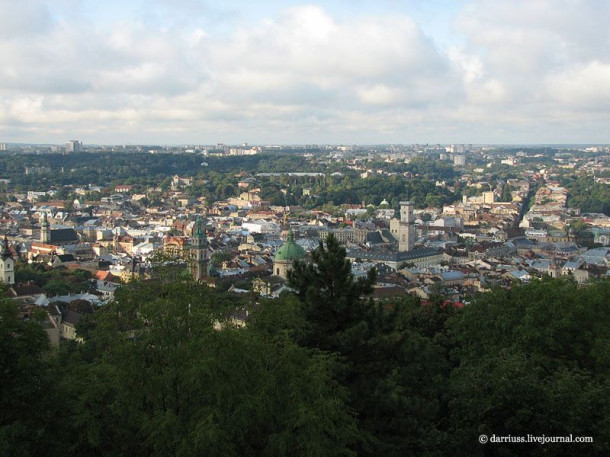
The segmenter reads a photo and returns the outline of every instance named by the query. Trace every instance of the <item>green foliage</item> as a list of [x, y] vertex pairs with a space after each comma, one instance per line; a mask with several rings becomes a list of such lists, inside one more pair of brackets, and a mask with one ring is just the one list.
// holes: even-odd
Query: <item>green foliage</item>
[[434, 182], [422, 178], [406, 179], [400, 176], [382, 177], [372, 177], [367, 179], [353, 178], [348, 176], [339, 180], [333, 180], [314, 186], [313, 192], [316, 196], [316, 203], [320, 205], [332, 200], [336, 204], [357, 204], [363, 202], [377, 204], [384, 199], [390, 200], [394, 197], [400, 200], [412, 200], [417, 208], [422, 208], [429, 206], [434, 206], [438, 207], [455, 201], [456, 196], [447, 189], [435, 186]]
[[210, 263], [217, 267], [221, 265], [223, 263], [222, 262], [231, 260], [232, 256], [231, 252], [230, 251], [222, 250], [217, 250], [212, 254], [210, 259]]
[[345, 257], [345, 249], [339, 243], [332, 233], [326, 239], [326, 247], [322, 241], [318, 248], [312, 252], [312, 263], [295, 262], [294, 269], [288, 273], [289, 284], [305, 302], [305, 317], [311, 325], [311, 332], [308, 343], [325, 350], [335, 351], [341, 346], [349, 346], [351, 338], [355, 338], [358, 332], [357, 328], [369, 310], [368, 304], [360, 298], [372, 292], [372, 287], [376, 279], [376, 270], [371, 270], [366, 278], [360, 278], [355, 281], [351, 272], [351, 263]]
[[30, 320], [24, 320], [18, 315], [17, 308], [12, 301], [0, 300], [0, 456], [23, 456], [34, 455], [44, 447], [45, 425], [44, 421], [47, 417], [47, 401], [46, 394], [49, 388], [47, 366], [43, 357], [49, 349], [49, 342], [46, 334], [41, 325], [45, 316], [34, 315]]
[[408, 323], [407, 302], [386, 305], [368, 300], [364, 297], [371, 293], [376, 277], [375, 269], [367, 277], [354, 280], [350, 262], [345, 257], [345, 251], [331, 234], [312, 254], [312, 264], [297, 262], [289, 275], [289, 283], [296, 291], [302, 303], [302, 311], [305, 319], [304, 332], [296, 335], [302, 343], [310, 347], [336, 353], [342, 357], [343, 363], [335, 378], [351, 392], [351, 408], [357, 412], [360, 437], [356, 447], [359, 455], [422, 455], [442, 439], [442, 435], [434, 425], [439, 405], [436, 398], [437, 379], [435, 375], [442, 369], [441, 351], [429, 339], [414, 331], [406, 331], [405, 327]]
[[[147, 282], [132, 282], [117, 293], [116, 301], [101, 309], [87, 325], [86, 342], [81, 345], [66, 345], [58, 356], [55, 368], [61, 376], [57, 386], [57, 394], [65, 399], [56, 419], [62, 426], [63, 455], [106, 455], [247, 456], [270, 455], [339, 456], [352, 455], [347, 446], [356, 436], [355, 420], [346, 405], [346, 392], [331, 376], [336, 364], [334, 358], [300, 347], [286, 337], [269, 338], [260, 332], [232, 326], [225, 316], [235, 304], [205, 286], [188, 281], [173, 281], [166, 279]], [[215, 323], [222, 323], [222, 330], [215, 328]]]
[[372, 162], [369, 167], [374, 169], [379, 168], [392, 172], [401, 173], [406, 173], [428, 180], [442, 180], [451, 179], [458, 176], [452, 164], [447, 163], [439, 160], [433, 160], [428, 157], [422, 156], [413, 158], [410, 162], [396, 163], [391, 164], [384, 162]]
[[[317, 158], [307, 158], [292, 151], [287, 153], [282, 151], [251, 156], [210, 157], [205, 159], [208, 167], [201, 167], [201, 157], [191, 154], [150, 154], [138, 152], [124, 153], [88, 153], [35, 155], [23, 154], [0, 157], [0, 166], [11, 181], [11, 190], [46, 190], [55, 186], [57, 193], [54, 198], [72, 200], [76, 197], [69, 186], [83, 186], [91, 184], [108, 187], [103, 192], [108, 195], [117, 184], [134, 184], [139, 193], [157, 185], [163, 191], [170, 189], [172, 175], [190, 176], [194, 178], [193, 184], [184, 190], [191, 196], [219, 200], [237, 196], [240, 191], [237, 186], [238, 172], [259, 173], [306, 172], [326, 173], [325, 177], [259, 177], [257, 185], [261, 186], [261, 197], [275, 205], [302, 205], [308, 208], [319, 207], [332, 201], [337, 205], [360, 203], [364, 200], [377, 204], [385, 198], [395, 203], [402, 199], [413, 200], [417, 207], [436, 206], [453, 202], [457, 195], [444, 188], [435, 187], [434, 181], [452, 179], [457, 175], [450, 164], [417, 157], [409, 163], [368, 163], [373, 168], [381, 168], [397, 174], [389, 177], [383, 175], [362, 180], [355, 171], [346, 169], [345, 165], [322, 161]], [[23, 174], [23, 168], [29, 166], [49, 166], [53, 172], [45, 176]], [[147, 199], [151, 205], [161, 205], [160, 195], [150, 191]], [[341, 171], [345, 176], [327, 176], [335, 171]], [[311, 196], [303, 196], [303, 188], [311, 189]], [[89, 200], [98, 200], [102, 194], [90, 195]]]
[[51, 279], [43, 288], [46, 292], [52, 296], [61, 295], [66, 295], [70, 293], [70, 289], [69, 285], [65, 282], [61, 280], [55, 279]]
[[15, 279], [15, 283], [24, 283], [30, 281], [41, 287], [45, 285], [47, 281], [45, 273], [47, 270], [42, 264], [38, 264], [24, 265], [16, 262]]
[[568, 190], [568, 200], [567, 205], [571, 208], [578, 208], [584, 213], [602, 213], [610, 216], [610, 185], [595, 182], [594, 178], [590, 176], [582, 176], [580, 177], [567, 177], [563, 180], [562, 184], [566, 186]]
[[277, 338], [283, 339], [286, 335], [295, 341], [302, 340], [305, 336], [308, 324], [301, 311], [301, 302], [292, 294], [284, 294], [280, 300], [271, 299], [262, 301], [259, 306], [254, 309], [249, 325], [255, 331], [263, 335], [270, 340]]
[[[610, 441], [608, 422], [610, 403], [606, 394], [610, 388], [608, 373], [608, 349], [610, 341], [610, 282], [599, 283], [583, 290], [570, 281], [551, 280], [514, 288], [510, 291], [499, 290], [481, 297], [451, 323], [455, 344], [454, 356], [457, 366], [452, 375], [452, 414], [456, 452], [481, 455], [481, 447], [475, 442], [479, 434], [524, 436], [528, 434], [552, 436], [594, 436], [595, 443], [572, 451], [601, 456]], [[518, 448], [513, 445], [494, 445], [494, 452], [504, 455], [556, 455], [577, 455], [561, 454], [563, 445], [551, 445]]]
[[[82, 152], [69, 154], [54, 153], [42, 155], [26, 154], [19, 154], [0, 157], [0, 167], [11, 181], [12, 186], [21, 186], [30, 190], [48, 190], [49, 186], [84, 185], [92, 184], [101, 185], [113, 185], [126, 183], [148, 185], [162, 180], [175, 174], [186, 175], [192, 175], [201, 169], [201, 157], [189, 154], [176, 155], [170, 154], [152, 154], [135, 152], [131, 153], [110, 153], [102, 152], [94, 154]], [[46, 175], [41, 179], [40, 175], [32, 174], [27, 175], [23, 173], [24, 167], [45, 166], [51, 168], [51, 173]], [[66, 189], [60, 189], [60, 194], [56, 198], [67, 198]]]
[[512, 195], [510, 187], [508, 183], [505, 183], [503, 186], [501, 195], [499, 201], [504, 202], [508, 202], [512, 201]]
[[[311, 264], [296, 263], [289, 281], [295, 293], [250, 306], [251, 318], [246, 327], [232, 325], [231, 314], [247, 305], [233, 296], [172, 274], [158, 275], [153, 281], [133, 281], [117, 291], [116, 300], [78, 322], [78, 332], [86, 338], [84, 344], [66, 343], [51, 356], [43, 326], [46, 315], [22, 319], [11, 302], [0, 302], [0, 455], [76, 455], [143, 456], [156, 455], [387, 456], [498, 455], [607, 455], [610, 443], [610, 281], [601, 281], [580, 290], [573, 281], [551, 279], [479, 295], [463, 309], [455, 309], [437, 296], [423, 305], [415, 296], [376, 302], [369, 300], [376, 274], [355, 281], [344, 250], [332, 236], [314, 251]], [[478, 444], [479, 434], [502, 436], [592, 436], [592, 444], [530, 444], [498, 443]], [[83, 303], [73, 302], [67, 306], [80, 310]]]
[[90, 272], [83, 270], [72, 270], [68, 271], [63, 268], [52, 268], [42, 264], [31, 264], [27, 265], [17, 264], [15, 275], [15, 283], [24, 283], [30, 281], [42, 288], [51, 296], [85, 292], [91, 287], [89, 282], [92, 277]]

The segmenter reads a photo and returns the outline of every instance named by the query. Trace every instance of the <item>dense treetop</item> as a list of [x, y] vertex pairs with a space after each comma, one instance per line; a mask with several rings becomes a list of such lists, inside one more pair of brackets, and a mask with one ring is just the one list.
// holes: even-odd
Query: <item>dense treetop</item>
[[[18, 317], [13, 302], [0, 302], [0, 455], [214, 455], [279, 456], [283, 455], [434, 456], [607, 455], [610, 448], [610, 283], [602, 280], [582, 289], [569, 279], [549, 280], [482, 293], [461, 310], [436, 297], [422, 304], [415, 296], [376, 302], [369, 298], [376, 274], [355, 280], [343, 249], [332, 236], [312, 254], [313, 263], [296, 263], [288, 281], [294, 292], [271, 301], [255, 300], [253, 295], [238, 298], [174, 274], [123, 286], [114, 301], [81, 321], [77, 330], [86, 340], [81, 344], [64, 343], [58, 351], [51, 352], [37, 316], [26, 322]], [[554, 444], [479, 443], [478, 436], [591, 436], [594, 443]], [[238, 308], [251, 311], [246, 327], [235, 326], [229, 316]]]

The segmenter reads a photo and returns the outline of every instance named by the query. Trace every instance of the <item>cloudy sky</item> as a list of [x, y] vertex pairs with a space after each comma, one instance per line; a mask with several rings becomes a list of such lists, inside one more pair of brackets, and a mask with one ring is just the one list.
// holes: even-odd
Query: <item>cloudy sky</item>
[[610, 143], [610, 1], [600, 0], [328, 0], [309, 3], [291, 0], [20, 0], [0, 0], [0, 142], [62, 143], [74, 138], [90, 144], [159, 143], [163, 144], [212, 143], [290, 144], [485, 143]]

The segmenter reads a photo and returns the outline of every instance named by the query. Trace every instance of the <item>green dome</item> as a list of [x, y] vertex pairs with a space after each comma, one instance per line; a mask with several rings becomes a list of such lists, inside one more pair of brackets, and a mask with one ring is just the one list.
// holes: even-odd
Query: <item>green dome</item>
[[275, 257], [275, 260], [286, 261], [300, 260], [305, 258], [306, 254], [305, 250], [294, 241], [294, 237], [292, 231], [290, 231], [287, 240], [278, 250]]

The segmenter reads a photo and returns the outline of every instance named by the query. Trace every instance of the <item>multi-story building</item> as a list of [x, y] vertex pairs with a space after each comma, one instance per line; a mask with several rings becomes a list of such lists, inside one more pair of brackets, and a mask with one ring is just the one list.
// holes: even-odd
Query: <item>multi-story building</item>
[[69, 153], [70, 152], [78, 152], [82, 150], [82, 144], [80, 141], [76, 140], [71, 140], [66, 143], [65, 148], [65, 152]]

